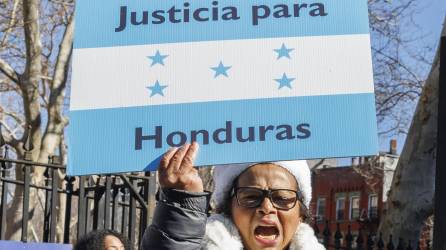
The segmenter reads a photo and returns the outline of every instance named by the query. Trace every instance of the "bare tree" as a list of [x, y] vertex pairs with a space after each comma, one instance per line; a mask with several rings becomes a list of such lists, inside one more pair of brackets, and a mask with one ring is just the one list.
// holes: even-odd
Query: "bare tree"
[[[2, 0], [0, 4], [0, 79], [2, 95], [0, 114], [0, 121], [4, 131], [3, 136], [5, 140], [14, 150], [18, 158], [23, 158], [25, 138], [29, 136], [33, 146], [31, 159], [40, 162], [48, 162], [48, 156], [55, 154], [63, 144], [63, 133], [68, 121], [64, 114], [65, 91], [67, 84], [69, 64], [72, 51], [73, 29], [73, 0], [56, 1], [24, 0]], [[8, 209], [8, 218], [7, 239], [18, 239], [21, 216], [21, 205], [23, 198], [23, 189], [17, 185], [13, 194], [14, 198]], [[37, 194], [32, 194], [30, 204], [31, 214], [39, 214], [39, 207], [37, 203]], [[34, 170], [32, 181], [38, 183], [43, 184], [43, 170]], [[18, 180], [23, 180], [23, 173], [21, 167], [16, 167], [15, 175]], [[6, 98], [10, 99], [13, 103], [7, 102]]]
[[431, 64], [430, 57], [433, 49], [428, 46], [421, 48], [415, 43], [420, 41], [425, 34], [417, 26], [413, 21], [413, 16], [419, 9], [423, 8], [422, 2], [413, 0], [400, 0], [394, 1], [368, 0], [369, 6], [369, 15], [372, 43], [372, 48], [377, 116], [379, 127], [379, 133], [385, 137], [390, 137], [401, 134], [406, 134], [412, 117], [414, 107], [420, 95], [425, 78]]
[[[416, 109], [405, 145], [399, 160], [394, 176], [388, 200], [388, 209], [381, 222], [380, 229], [386, 239], [391, 233], [394, 239], [402, 238], [416, 243], [419, 238], [422, 226], [429, 216], [433, 214], [434, 202], [436, 154], [438, 108], [439, 66], [439, 54], [440, 48], [438, 48], [436, 56]], [[446, 19], [443, 28], [442, 35], [446, 36]]]

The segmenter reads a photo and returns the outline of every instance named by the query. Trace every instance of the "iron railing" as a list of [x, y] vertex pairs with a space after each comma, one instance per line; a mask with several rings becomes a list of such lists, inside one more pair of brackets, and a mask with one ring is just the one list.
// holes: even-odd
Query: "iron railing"
[[330, 231], [330, 222], [326, 221], [323, 229], [320, 230], [316, 222], [313, 226], [315, 234], [323, 245], [325, 246], [327, 250], [354, 250], [352, 249], [359, 250], [431, 250], [432, 248], [430, 239], [422, 239], [417, 242], [406, 241], [403, 239], [399, 238], [397, 245], [394, 245], [394, 239], [390, 234], [388, 241], [384, 241], [381, 234], [377, 235], [376, 231], [369, 230], [368, 232], [365, 230], [359, 230], [355, 236], [352, 232], [350, 224], [348, 227], [347, 232], [342, 233], [340, 229], [340, 225], [338, 222], [335, 233]]
[[[4, 145], [0, 150], [0, 240], [6, 240], [7, 218], [7, 204], [14, 198], [7, 194], [15, 186], [23, 187], [23, 196], [21, 222], [21, 241], [25, 242], [29, 241], [30, 205], [30, 192], [39, 190], [44, 193], [43, 212], [44, 216], [40, 219], [44, 228], [39, 230], [42, 234], [39, 241], [48, 242], [56, 242], [56, 228], [63, 226], [63, 243], [72, 243], [89, 231], [99, 229], [113, 229], [127, 237], [134, 246], [138, 247], [145, 229], [150, 223], [155, 201], [156, 184], [155, 173], [148, 172], [143, 174], [128, 174], [85, 176], [67, 176], [65, 173], [66, 167], [60, 164], [59, 158], [55, 156], [50, 157], [47, 164], [30, 161], [30, 151], [25, 152], [24, 160], [10, 159], [8, 146]], [[58, 217], [59, 198], [64, 196], [66, 201], [64, 221], [60, 222]], [[37, 168], [44, 168], [44, 180], [42, 184], [32, 182], [33, 174]], [[18, 167], [23, 173], [23, 180], [17, 180], [14, 175]], [[72, 226], [74, 220], [77, 226]]]

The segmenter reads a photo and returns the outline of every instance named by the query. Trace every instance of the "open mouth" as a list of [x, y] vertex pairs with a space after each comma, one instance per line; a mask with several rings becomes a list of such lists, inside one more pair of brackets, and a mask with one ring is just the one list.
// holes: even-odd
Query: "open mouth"
[[263, 242], [273, 242], [277, 239], [279, 235], [279, 231], [277, 227], [275, 226], [257, 226], [254, 231], [254, 236], [255, 234], [256, 239], [260, 240]]

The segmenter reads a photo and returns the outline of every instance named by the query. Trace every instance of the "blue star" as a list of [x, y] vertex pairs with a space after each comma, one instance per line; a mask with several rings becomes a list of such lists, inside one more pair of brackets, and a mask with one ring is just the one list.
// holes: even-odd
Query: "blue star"
[[217, 67], [211, 67], [211, 69], [215, 71], [214, 79], [215, 78], [219, 76], [219, 75], [223, 75], [227, 77], [228, 77], [227, 70], [228, 70], [233, 66], [224, 66], [221, 60], [219, 64]]
[[163, 60], [167, 57], [169, 56], [167, 55], [161, 55], [158, 49], [156, 53], [154, 56], [148, 56], [148, 58], [152, 60], [152, 62], [151, 66], [153, 66], [157, 64], [160, 64], [164, 66], [164, 62]]
[[157, 94], [158, 94], [162, 96], [164, 96], [163, 89], [164, 89], [168, 86], [166, 85], [160, 85], [159, 81], [157, 80], [155, 84], [152, 86], [148, 86], [147, 88], [152, 91], [150, 97], [152, 97]]
[[291, 89], [292, 89], [292, 87], [290, 83], [296, 79], [294, 78], [288, 78], [285, 73], [284, 73], [281, 79], [273, 79], [277, 82], [280, 83], [279, 88], [280, 90], [283, 87], [287, 87]]
[[278, 60], [283, 57], [287, 57], [287, 58], [291, 59], [289, 53], [295, 49], [291, 48], [289, 49], [284, 45], [286, 44], [282, 44], [282, 47], [279, 49], [274, 49], [274, 51], [278, 53], [278, 55], [277, 60]]

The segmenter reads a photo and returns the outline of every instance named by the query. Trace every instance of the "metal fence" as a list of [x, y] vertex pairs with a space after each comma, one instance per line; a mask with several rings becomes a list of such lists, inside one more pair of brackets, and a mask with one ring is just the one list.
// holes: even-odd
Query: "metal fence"
[[[147, 172], [144, 176], [133, 174], [105, 175], [73, 177], [65, 175], [65, 166], [61, 165], [58, 157], [50, 157], [46, 164], [29, 161], [29, 154], [25, 154], [25, 160], [10, 159], [7, 146], [4, 146], [0, 153], [0, 188], [1, 192], [0, 213], [0, 240], [5, 240], [8, 194], [8, 189], [15, 185], [23, 186], [23, 193], [21, 235], [21, 241], [27, 242], [30, 213], [30, 191], [34, 189], [44, 191], [44, 215], [41, 219], [43, 227], [42, 242], [56, 242], [57, 213], [58, 200], [62, 194], [66, 197], [65, 218], [63, 222], [63, 243], [76, 242], [71, 237], [79, 238], [89, 231], [99, 229], [112, 229], [124, 234], [138, 249], [145, 228], [150, 224], [155, 202], [156, 182], [154, 173]], [[342, 234], [338, 224], [336, 232], [330, 232], [329, 224], [327, 220], [325, 226], [322, 230], [315, 222], [313, 228], [316, 235], [327, 249], [367, 250], [371, 249], [386, 250], [431, 250], [431, 244], [429, 240], [418, 242], [409, 242], [399, 239], [397, 246], [393, 245], [393, 240], [391, 235], [388, 242], [384, 242], [381, 235], [376, 236], [376, 232], [364, 232], [360, 230], [357, 235], [353, 235], [349, 225], [347, 233]], [[36, 185], [31, 182], [32, 174], [36, 168], [45, 168], [44, 185]], [[11, 173], [14, 168], [21, 168], [24, 177], [22, 181], [16, 179]], [[70, 226], [73, 214], [77, 215], [75, 227]], [[75, 203], [77, 208], [73, 209]]]
[[[6, 144], [1, 150], [0, 157], [1, 170], [0, 181], [1, 196], [0, 207], [0, 240], [5, 240], [7, 221], [7, 203], [13, 198], [7, 194], [14, 186], [22, 186], [23, 192], [21, 235], [21, 241], [27, 242], [30, 220], [30, 192], [40, 190], [43, 195], [44, 216], [36, 219], [41, 220], [43, 227], [38, 230], [44, 233], [40, 236], [43, 242], [56, 242], [56, 227], [63, 225], [63, 243], [75, 242], [74, 236], [77, 238], [92, 230], [101, 229], [113, 229], [125, 235], [135, 246], [139, 246], [144, 230], [150, 222], [153, 211], [156, 188], [155, 174], [148, 172], [143, 175], [133, 174], [126, 174], [95, 176], [85, 176], [77, 177], [65, 175], [65, 166], [61, 165], [58, 157], [49, 157], [48, 163], [44, 164], [30, 161], [30, 152], [25, 152], [25, 160], [10, 159]], [[44, 168], [44, 183], [40, 185], [32, 182], [32, 174], [38, 168]], [[62, 211], [57, 211], [59, 203], [58, 199], [63, 196], [66, 201], [64, 221], [60, 222], [60, 218], [56, 218]], [[14, 175], [18, 167], [23, 173], [23, 180], [17, 180]], [[72, 225], [74, 214], [76, 225]]]
[[313, 226], [315, 234], [320, 240], [323, 245], [329, 250], [336, 249], [355, 250], [432, 250], [431, 241], [428, 239], [416, 242], [405, 241], [404, 239], [399, 238], [397, 245], [394, 245], [394, 240], [391, 234], [387, 242], [384, 241], [382, 235], [372, 231], [359, 230], [357, 235], [353, 235], [349, 225], [347, 232], [343, 234], [340, 229], [339, 223], [337, 223], [337, 228], [335, 232], [331, 232], [329, 226], [330, 222], [327, 220], [323, 229], [319, 229], [316, 222]]

